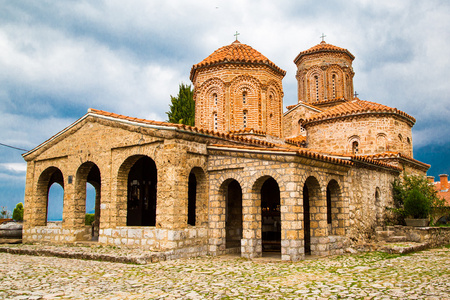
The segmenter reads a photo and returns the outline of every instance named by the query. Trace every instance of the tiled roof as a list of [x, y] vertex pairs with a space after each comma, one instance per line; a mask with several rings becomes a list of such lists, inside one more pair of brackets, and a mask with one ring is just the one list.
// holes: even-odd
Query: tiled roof
[[406, 155], [399, 152], [390, 151], [386, 151], [386, 152], [370, 155], [363, 155], [366, 157], [377, 160], [378, 159], [383, 159], [402, 158], [408, 160], [412, 162], [423, 166], [428, 168], [431, 166], [430, 165], [417, 160], [411, 157]]
[[400, 167], [395, 166], [391, 164], [387, 163], [374, 159], [373, 158], [371, 155], [354, 155], [351, 157], [353, 161], [360, 162], [368, 163], [382, 167], [393, 169], [398, 171], [402, 171], [403, 169]]
[[235, 145], [228, 145], [214, 144], [210, 147], [215, 147], [231, 149], [257, 151], [261, 151], [295, 153], [298, 155], [308, 158], [328, 162], [338, 164], [351, 166], [352, 162], [350, 160], [342, 159], [336, 157], [332, 157], [325, 155], [320, 154], [322, 153], [313, 152], [305, 149], [291, 148], [286, 148], [282, 147], [278, 148], [268, 148], [254, 147]]
[[340, 118], [357, 115], [366, 114], [383, 113], [387, 113], [396, 114], [406, 119], [413, 124], [417, 121], [411, 116], [401, 111], [396, 108], [392, 108], [384, 105], [373, 102], [362, 100], [355, 98], [355, 100], [338, 105], [331, 108], [313, 116], [305, 121], [305, 124], [310, 123], [331, 119]]
[[266, 57], [256, 50], [251, 47], [236, 40], [231, 44], [220, 48], [215, 51], [201, 62], [196, 64], [192, 67], [190, 75], [190, 79], [193, 80], [196, 70], [202, 68], [214, 65], [225, 63], [244, 63], [263, 64], [268, 66], [284, 76], [286, 72], [277, 66]]
[[236, 130], [232, 130], [228, 132], [231, 134], [243, 134], [247, 133], [250, 134], [265, 135], [266, 133], [265, 131], [253, 129], [254, 128], [243, 128], [245, 129]]
[[208, 135], [212, 137], [221, 138], [235, 141], [240, 142], [269, 147], [273, 147], [276, 145], [269, 142], [248, 138], [242, 136], [236, 135], [229, 133], [221, 133], [182, 124], [178, 124], [158, 121], [136, 118], [126, 116], [109, 112], [104, 111], [90, 108], [87, 113], [98, 115], [119, 119], [127, 121], [139, 123], [144, 124], [176, 128], [182, 130], [200, 134]]
[[298, 146], [298, 147], [302, 147], [302, 144], [306, 142], [306, 136], [305, 136], [300, 135], [293, 138], [287, 138], [285, 141], [286, 143]]
[[441, 183], [439, 182], [434, 182], [434, 186], [436, 191], [437, 191], [439, 197], [443, 198], [445, 200], [446, 204], [446, 206], [450, 206], [450, 189], [448, 189], [444, 191], [441, 190]]
[[315, 53], [326, 52], [330, 52], [339, 53], [339, 52], [347, 54], [350, 58], [352, 61], [355, 57], [346, 49], [342, 48], [329, 44], [324, 41], [320, 42], [322, 43], [316, 45], [312, 47], [307, 50], [300, 52], [294, 60], [294, 63], [298, 64], [297, 63], [300, 59], [301, 57]]

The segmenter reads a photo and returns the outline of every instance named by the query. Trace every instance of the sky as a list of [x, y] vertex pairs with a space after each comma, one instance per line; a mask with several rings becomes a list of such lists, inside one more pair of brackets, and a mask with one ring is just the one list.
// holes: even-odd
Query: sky
[[[190, 84], [189, 75], [191, 67], [205, 58], [217, 49], [233, 42], [237, 31], [240, 42], [251, 46], [287, 72], [283, 80], [284, 106], [297, 103], [296, 68], [293, 62], [298, 53], [320, 43], [323, 32], [326, 42], [349, 50], [354, 56], [354, 88], [359, 98], [397, 108], [415, 117], [417, 121], [413, 129], [414, 158], [432, 165], [427, 175], [450, 174], [450, 135], [447, 131], [450, 127], [450, 0], [411, 1], [407, 0], [329, 0], [317, 1], [295, 0], [180, 0], [80, 1], [66, 0], [50, 1], [0, 0], [0, 143], [27, 150], [32, 149], [53, 135], [83, 116], [89, 107], [135, 117], [166, 121], [171, 95], [176, 96], [180, 82]], [[0, 145], [0, 205], [12, 211], [16, 204], [24, 199], [26, 165], [21, 155], [23, 151]]]

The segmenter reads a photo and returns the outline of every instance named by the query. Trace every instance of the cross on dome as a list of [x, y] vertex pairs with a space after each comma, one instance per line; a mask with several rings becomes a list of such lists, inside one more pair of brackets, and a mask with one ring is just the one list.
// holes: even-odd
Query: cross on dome
[[322, 40], [322, 42], [325, 42], [324, 39], [326, 36], [326, 34], [325, 36], [323, 32], [322, 35], [320, 37]]
[[233, 35], [236, 37], [236, 41], [238, 41], [238, 35], [240, 35], [240, 32], [239, 34], [237, 30], [236, 33]]

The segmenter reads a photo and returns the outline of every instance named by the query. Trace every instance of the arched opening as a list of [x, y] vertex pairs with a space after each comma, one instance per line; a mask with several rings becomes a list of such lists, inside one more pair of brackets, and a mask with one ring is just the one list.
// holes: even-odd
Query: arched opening
[[226, 248], [238, 248], [240, 252], [242, 233], [242, 190], [240, 184], [236, 180], [232, 180], [228, 185], [225, 192], [226, 194], [226, 225], [225, 223], [226, 231]]
[[127, 205], [127, 226], [155, 226], [156, 222], [157, 188], [157, 170], [155, 162], [150, 158], [146, 156], [142, 156], [132, 166], [128, 174]]
[[261, 194], [262, 232], [262, 251], [281, 251], [281, 224], [280, 201], [280, 190], [278, 184], [274, 179], [270, 177], [264, 183], [261, 188]]
[[303, 189], [303, 207], [304, 249], [305, 255], [309, 255], [314, 254], [320, 236], [325, 236], [326, 230], [322, 225], [326, 219], [326, 215], [324, 211], [326, 204], [321, 198], [320, 185], [315, 177], [309, 176], [305, 182]]
[[197, 180], [195, 175], [192, 171], [189, 175], [188, 186], [188, 216], [187, 221], [188, 225], [196, 226], [196, 207], [197, 187]]
[[64, 180], [62, 172], [57, 167], [49, 167], [39, 176], [36, 193], [37, 199], [34, 209], [35, 216], [34, 225], [39, 226], [46, 226], [48, 221], [63, 221], [64, 192]]
[[63, 220], [64, 193], [64, 189], [61, 184], [57, 182], [53, 182], [49, 187], [48, 195], [47, 210], [47, 222], [57, 222]]
[[339, 185], [337, 181], [333, 179], [328, 183], [327, 188], [326, 195], [327, 213], [328, 235], [343, 235], [344, 225], [344, 219], [342, 219], [343, 211], [343, 207], [341, 199], [341, 194]]

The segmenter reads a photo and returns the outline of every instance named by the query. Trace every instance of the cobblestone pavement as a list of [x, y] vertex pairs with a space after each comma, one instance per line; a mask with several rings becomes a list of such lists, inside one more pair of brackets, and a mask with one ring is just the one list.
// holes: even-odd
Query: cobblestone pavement
[[406, 255], [390, 254], [376, 252], [315, 259], [292, 263], [287, 263], [265, 258], [257, 259], [253, 261], [230, 256], [173, 260], [144, 265], [138, 265], [52, 257], [46, 257], [0, 253], [0, 299], [7, 299], [340, 299], [450, 299], [450, 248], [443, 247]]

